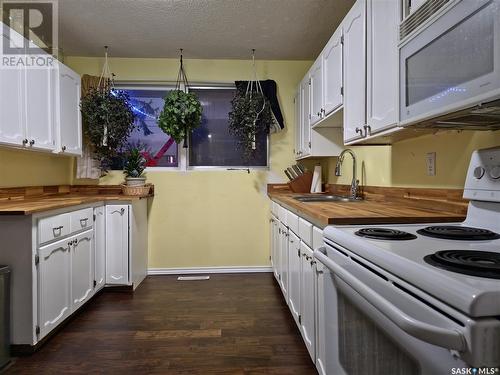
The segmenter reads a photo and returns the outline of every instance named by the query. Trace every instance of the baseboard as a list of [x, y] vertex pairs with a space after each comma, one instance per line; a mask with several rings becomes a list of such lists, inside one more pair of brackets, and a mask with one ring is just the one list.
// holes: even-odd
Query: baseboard
[[249, 266], [245, 267], [236, 266], [232, 267], [206, 267], [184, 268], [152, 268], [148, 269], [148, 275], [172, 275], [195, 274], [210, 274], [233, 273], [261, 273], [272, 272], [272, 267], [268, 266]]

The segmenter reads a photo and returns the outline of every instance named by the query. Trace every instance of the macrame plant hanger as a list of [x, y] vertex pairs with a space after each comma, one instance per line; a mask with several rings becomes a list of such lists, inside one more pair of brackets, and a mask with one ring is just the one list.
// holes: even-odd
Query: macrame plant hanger
[[[252, 49], [252, 66], [253, 72], [252, 79], [248, 82], [246, 91], [246, 95], [251, 98], [255, 94], [260, 94], [264, 99], [263, 91], [259, 80], [258, 80], [255, 62], [255, 49]], [[255, 130], [257, 120], [258, 122], [259, 117], [264, 110], [267, 102], [263, 99], [263, 105], [260, 110], [255, 112], [255, 118], [253, 122]], [[256, 150], [256, 135], [255, 133], [251, 135], [253, 136], [252, 145], [252, 150]]]
[[[104, 46], [105, 51], [104, 62], [101, 74], [99, 80], [97, 89], [102, 93], [111, 92], [114, 88], [114, 75], [111, 71], [109, 66], [108, 55], [108, 46]], [[108, 136], [108, 120], [107, 118], [104, 125], [104, 129], [102, 142], [102, 146], [107, 146]]]
[[[180, 66], [176, 83], [176, 90], [183, 91], [187, 93], [188, 91], [189, 85], [186, 73], [185, 72], [183, 62], [183, 49], [180, 49]], [[184, 134], [183, 148], [188, 148], [188, 135], [187, 126], [186, 126]]]

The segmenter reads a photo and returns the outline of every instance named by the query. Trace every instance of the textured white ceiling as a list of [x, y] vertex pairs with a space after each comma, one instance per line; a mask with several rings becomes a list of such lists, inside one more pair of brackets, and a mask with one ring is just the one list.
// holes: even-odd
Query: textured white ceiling
[[104, 45], [109, 45], [111, 55], [115, 57], [178, 57], [178, 48], [183, 48], [186, 58], [211, 58], [248, 59], [252, 48], [257, 49], [257, 59], [315, 59], [352, 4], [354, 0], [59, 0], [60, 26], [60, 42], [64, 55], [102, 56]]

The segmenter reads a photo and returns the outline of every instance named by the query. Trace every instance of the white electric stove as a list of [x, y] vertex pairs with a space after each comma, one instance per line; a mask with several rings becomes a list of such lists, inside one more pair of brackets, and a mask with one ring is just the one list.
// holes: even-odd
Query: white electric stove
[[[463, 196], [470, 200], [467, 217], [463, 223], [356, 226], [330, 226], [324, 229], [325, 248], [315, 251], [315, 256], [326, 273], [324, 284], [326, 302], [325, 315], [335, 318], [335, 328], [326, 341], [333, 350], [329, 364], [322, 364], [324, 374], [354, 374], [369, 370], [373, 374], [391, 373], [398, 374], [450, 374], [474, 366], [498, 375], [500, 364], [500, 148], [475, 151], [471, 159]], [[376, 345], [363, 350], [378, 352], [383, 359], [361, 357], [353, 358], [348, 336], [363, 336], [370, 330], [377, 333], [363, 339], [366, 345]], [[351, 321], [353, 316], [358, 316], [356, 323]]]

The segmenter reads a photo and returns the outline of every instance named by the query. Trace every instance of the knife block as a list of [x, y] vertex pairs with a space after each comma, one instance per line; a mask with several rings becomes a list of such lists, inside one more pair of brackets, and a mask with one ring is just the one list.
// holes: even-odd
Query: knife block
[[310, 193], [313, 176], [313, 172], [307, 172], [302, 175], [296, 178], [289, 182], [288, 183], [289, 188], [295, 193]]

